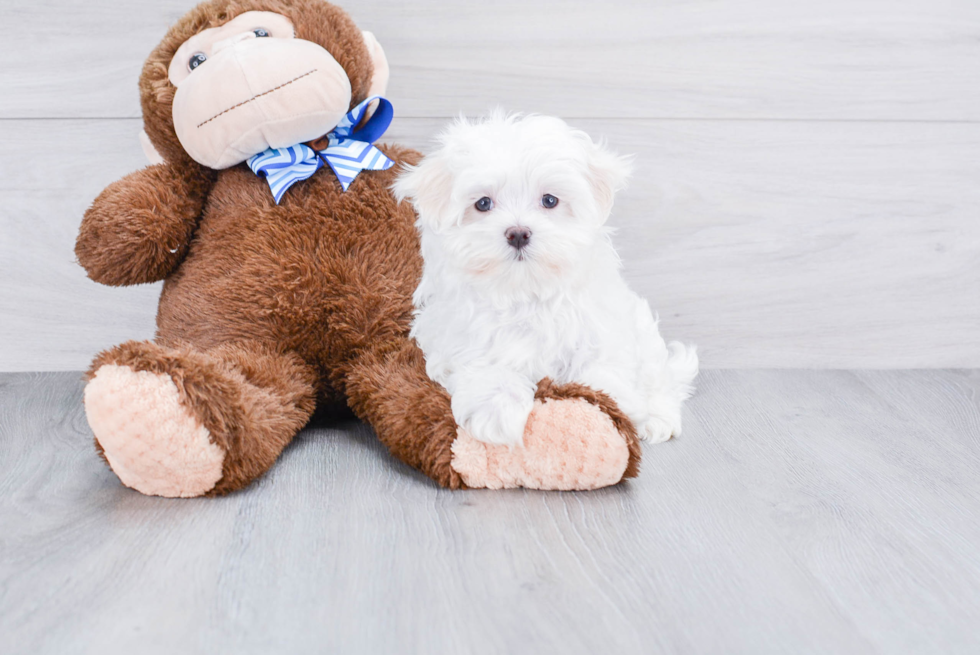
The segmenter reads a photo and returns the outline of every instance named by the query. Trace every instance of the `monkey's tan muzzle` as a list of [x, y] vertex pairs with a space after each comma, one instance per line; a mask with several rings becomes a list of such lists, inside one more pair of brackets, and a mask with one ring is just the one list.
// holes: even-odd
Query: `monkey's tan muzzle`
[[349, 109], [352, 92], [347, 74], [330, 53], [315, 43], [298, 39], [252, 38], [248, 35], [216, 46], [211, 57], [179, 85], [173, 101], [173, 115], [176, 134], [187, 153], [200, 164], [215, 169], [226, 169], [270, 148], [283, 148], [314, 139], [332, 130]]

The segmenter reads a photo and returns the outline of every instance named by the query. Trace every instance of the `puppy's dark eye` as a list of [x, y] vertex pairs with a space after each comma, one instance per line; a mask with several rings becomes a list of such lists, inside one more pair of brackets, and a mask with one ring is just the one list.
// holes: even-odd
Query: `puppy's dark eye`
[[192, 55], [190, 58], [188, 65], [189, 69], [192, 71], [205, 62], [207, 58], [205, 54], [200, 52]]
[[487, 212], [493, 208], [493, 201], [488, 197], [482, 197], [475, 203], [475, 207], [478, 211], [483, 212]]
[[270, 37], [271, 35], [269, 31], [264, 28], [257, 28], [252, 31], [256, 37]]
[[546, 194], [542, 196], [541, 202], [542, 206], [548, 209], [551, 209], [555, 207], [559, 204], [559, 199], [551, 194]]

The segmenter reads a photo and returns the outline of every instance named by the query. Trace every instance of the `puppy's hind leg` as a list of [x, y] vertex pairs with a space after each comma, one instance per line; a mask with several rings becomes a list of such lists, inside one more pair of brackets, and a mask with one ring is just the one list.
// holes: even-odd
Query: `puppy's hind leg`
[[636, 426], [641, 439], [655, 443], [662, 442], [681, 433], [682, 425], [682, 403], [694, 393], [693, 381], [698, 372], [698, 359], [695, 347], [672, 341], [667, 347], [667, 358], [660, 370], [653, 373], [648, 398], [648, 419]]

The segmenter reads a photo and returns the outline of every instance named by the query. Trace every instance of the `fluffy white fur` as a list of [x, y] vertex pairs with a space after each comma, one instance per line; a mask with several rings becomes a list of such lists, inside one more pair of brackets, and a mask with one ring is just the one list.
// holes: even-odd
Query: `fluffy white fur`
[[[414, 297], [416, 311], [412, 334], [424, 352], [429, 376], [450, 391], [455, 421], [480, 441], [499, 444], [520, 444], [538, 381], [548, 376], [559, 383], [578, 382], [608, 393], [631, 419], [642, 438], [657, 443], [681, 432], [681, 404], [691, 393], [698, 365], [695, 349], [676, 342], [666, 345], [647, 303], [627, 287], [606, 225], [616, 192], [625, 186], [631, 163], [554, 117], [494, 114], [476, 123], [461, 118], [441, 135], [439, 149], [399, 177], [394, 187], [398, 198], [410, 198], [417, 211], [425, 271]], [[504, 231], [515, 226], [531, 230], [530, 242], [521, 252], [508, 244]], [[485, 196], [494, 201], [491, 211], [479, 212], [474, 204]], [[541, 202], [546, 193], [559, 198], [558, 206], [548, 210]]]

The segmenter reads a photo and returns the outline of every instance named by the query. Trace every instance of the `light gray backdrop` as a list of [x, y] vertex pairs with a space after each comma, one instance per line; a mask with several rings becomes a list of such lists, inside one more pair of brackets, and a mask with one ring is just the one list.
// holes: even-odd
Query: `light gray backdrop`
[[[491, 107], [556, 114], [637, 157], [636, 178], [617, 206], [613, 220], [629, 279], [660, 313], [665, 335], [699, 343], [705, 367], [980, 367], [980, 4], [974, 0], [833, 0], [794, 4], [778, 0], [615, 2], [544, 0], [477, 2], [363, 0], [345, 3], [361, 27], [375, 31], [392, 64], [391, 97], [398, 116], [388, 137], [424, 149], [440, 126], [457, 112], [477, 113]], [[88, 281], [71, 249], [84, 208], [104, 186], [145, 163], [137, 138], [141, 128], [136, 83], [142, 61], [170, 23], [194, 4], [193, 0], [54, 2], [3, 2], [4, 32], [0, 44], [0, 371], [83, 369], [97, 351], [125, 339], [151, 337], [158, 286], [113, 290]]]

